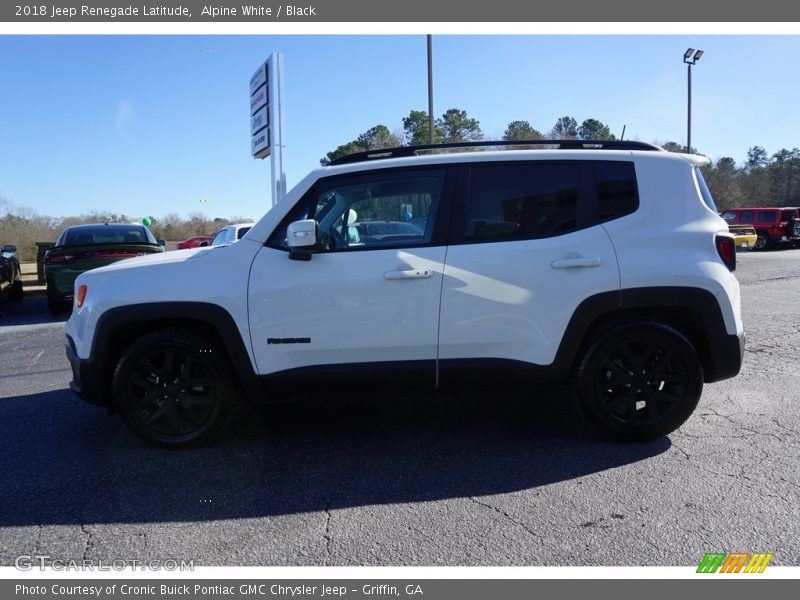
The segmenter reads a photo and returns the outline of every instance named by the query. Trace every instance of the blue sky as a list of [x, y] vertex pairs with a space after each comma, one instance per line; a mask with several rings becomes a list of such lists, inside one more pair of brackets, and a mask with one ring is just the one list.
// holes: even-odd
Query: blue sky
[[[248, 78], [271, 51], [284, 53], [286, 118], [284, 161], [288, 187], [295, 185], [329, 151], [380, 122], [397, 131], [411, 109], [427, 110], [426, 40], [424, 35], [279, 36], [1, 35], [0, 50], [0, 199], [53, 217], [107, 210], [133, 216], [202, 213], [212, 217], [239, 215], [258, 219], [271, 204], [269, 160], [257, 161], [249, 156]], [[729, 155], [741, 164], [750, 145], [764, 146], [769, 153], [800, 146], [800, 79], [795, 75], [800, 52], [800, 36], [694, 35], [543, 36], [539, 35], [434, 36], [435, 115], [456, 106], [479, 120], [486, 137], [499, 138], [510, 120], [527, 120], [544, 133], [562, 116], [600, 119], [618, 136], [626, 124], [626, 138], [649, 142], [686, 141], [686, 69], [681, 56], [688, 46], [706, 51], [693, 71], [693, 145], [714, 159]]]

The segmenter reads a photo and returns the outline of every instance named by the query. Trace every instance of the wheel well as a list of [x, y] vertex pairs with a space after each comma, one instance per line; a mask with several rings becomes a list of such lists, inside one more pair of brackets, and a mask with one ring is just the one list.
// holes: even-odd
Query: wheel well
[[700, 314], [686, 307], [649, 307], [645, 308], [627, 309], [605, 314], [595, 320], [588, 329], [581, 346], [581, 350], [576, 357], [574, 367], [578, 366], [588, 345], [601, 334], [610, 328], [630, 322], [641, 321], [651, 321], [664, 324], [683, 334], [690, 342], [697, 352], [702, 362], [704, 370], [708, 370], [711, 366], [711, 349], [708, 343], [708, 335]]

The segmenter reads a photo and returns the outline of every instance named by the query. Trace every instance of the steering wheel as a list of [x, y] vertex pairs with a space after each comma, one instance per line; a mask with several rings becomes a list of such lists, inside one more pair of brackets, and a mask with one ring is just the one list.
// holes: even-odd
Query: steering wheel
[[321, 232], [320, 247], [325, 250], [329, 251], [346, 247], [346, 241], [340, 232], [333, 226], [331, 229], [325, 232]]

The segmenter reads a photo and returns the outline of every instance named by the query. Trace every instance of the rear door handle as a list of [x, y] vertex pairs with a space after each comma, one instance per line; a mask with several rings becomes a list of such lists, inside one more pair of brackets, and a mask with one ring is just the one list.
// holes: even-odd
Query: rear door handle
[[409, 270], [389, 271], [384, 274], [384, 279], [389, 280], [420, 279], [431, 278], [433, 273], [428, 269], [413, 269]]
[[578, 258], [560, 259], [554, 260], [551, 264], [552, 269], [561, 269], [584, 268], [599, 267], [602, 263], [602, 259], [595, 257], [580, 257]]

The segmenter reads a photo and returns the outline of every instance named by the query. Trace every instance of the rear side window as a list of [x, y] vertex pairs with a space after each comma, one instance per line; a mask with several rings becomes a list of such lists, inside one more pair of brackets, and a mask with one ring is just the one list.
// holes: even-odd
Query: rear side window
[[638, 205], [638, 193], [634, 165], [628, 162], [599, 162], [595, 163], [595, 177], [598, 193], [598, 215], [601, 222], [607, 221], [634, 212]]
[[754, 223], [754, 213], [751, 211], [742, 211], [739, 215], [739, 222], [746, 223]]
[[760, 211], [758, 214], [758, 222], [763, 223], [773, 223], [777, 221], [777, 216], [776, 212], [770, 211]]
[[702, 198], [707, 207], [715, 213], [719, 212], [715, 204], [714, 200], [710, 191], [699, 168], [695, 167], [694, 172]]
[[577, 210], [579, 190], [579, 165], [539, 162], [531, 164], [508, 164], [476, 166], [472, 167], [466, 225], [466, 239], [474, 241], [522, 239], [548, 237], [569, 232], [577, 229]]

